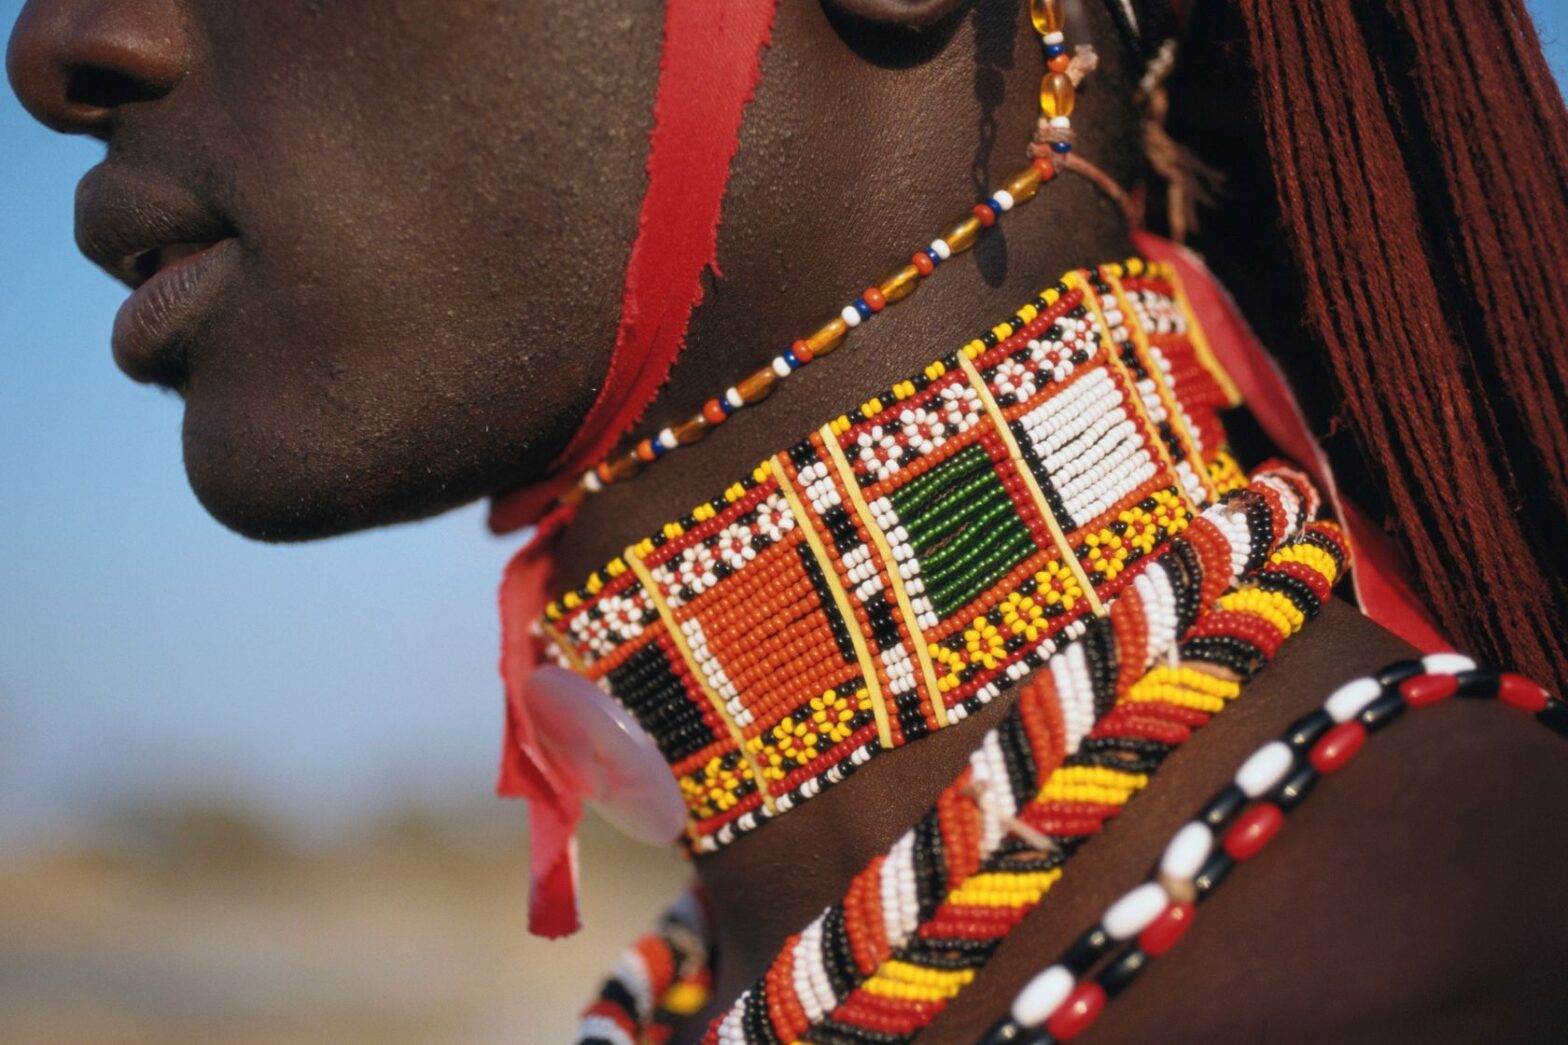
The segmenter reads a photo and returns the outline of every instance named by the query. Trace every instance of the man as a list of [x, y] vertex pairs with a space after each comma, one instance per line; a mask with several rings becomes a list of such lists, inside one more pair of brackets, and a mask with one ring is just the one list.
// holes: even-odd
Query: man
[[[594, 409], [619, 342], [645, 195], [665, 23], [661, 4], [459, 2], [296, 6], [189, 0], [32, 0], [17, 23], [7, 63], [22, 103], [52, 128], [103, 138], [109, 157], [82, 180], [77, 237], [88, 256], [134, 289], [114, 324], [114, 358], [132, 378], [168, 385], [183, 397], [186, 466], [197, 495], [219, 521], [259, 540], [304, 540], [421, 517], [544, 482]], [[1106, 1040], [1557, 1040], [1568, 1024], [1562, 991], [1564, 910], [1553, 900], [1568, 857], [1550, 812], [1568, 777], [1553, 741], [1478, 705], [1458, 705], [1392, 732], [1210, 908], [1180, 955], [1104, 1016]], [[647, 436], [770, 359], [811, 321], [1013, 169], [1035, 123], [1041, 63], [1021, 7], [987, 0], [833, 0], [779, 3], [724, 186], [714, 274], [703, 278], [676, 363], [636, 435]], [[914, 298], [856, 333], [852, 348], [785, 381], [775, 395], [643, 477], [589, 497], [553, 548], [554, 576], [565, 586], [711, 495], [736, 473], [984, 329], [1062, 271], [1132, 255], [1126, 212], [1087, 180], [1063, 176]], [[1073, 859], [1072, 872], [931, 1029], [933, 1040], [970, 1041], [1001, 1013], [1018, 987], [1147, 866], [1172, 828], [1250, 751], [1347, 679], [1407, 655], [1409, 647], [1341, 602], [1332, 604], [1230, 710], [1168, 761], [1146, 795]], [[841, 894], [849, 877], [922, 812], [1004, 707], [1000, 701], [965, 723], [873, 762], [825, 796], [696, 864], [713, 908], [720, 957], [710, 1017], [760, 974], [785, 938]], [[1118, 6], [1069, 4], [1076, 39], [1093, 41], [1100, 59], [1073, 115], [1076, 150], [1124, 186], [1141, 170], [1139, 87], [1147, 54], [1117, 30]], [[1296, 106], [1332, 105], [1333, 85]]]

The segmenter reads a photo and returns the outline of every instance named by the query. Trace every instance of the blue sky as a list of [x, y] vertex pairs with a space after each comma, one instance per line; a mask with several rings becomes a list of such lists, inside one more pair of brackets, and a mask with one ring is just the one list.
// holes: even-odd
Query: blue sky
[[[485, 535], [480, 511], [472, 507], [435, 521], [305, 546], [271, 547], [247, 542], [210, 521], [189, 491], [180, 463], [178, 402], [125, 380], [110, 362], [106, 333], [124, 291], [77, 255], [70, 235], [74, 181], [101, 153], [95, 142], [54, 136], [29, 120], [6, 90], [0, 102], [0, 443], [0, 839], [36, 838], [111, 805], [206, 794], [243, 798], [316, 832], [393, 801], [433, 802], [487, 794], [499, 743], [500, 691], [495, 676], [494, 587], [510, 546]], [[1568, 54], [1568, 0], [1538, 0], [1533, 6], [1560, 82]], [[0, 26], [9, 31], [19, 0], [0, 0]]]

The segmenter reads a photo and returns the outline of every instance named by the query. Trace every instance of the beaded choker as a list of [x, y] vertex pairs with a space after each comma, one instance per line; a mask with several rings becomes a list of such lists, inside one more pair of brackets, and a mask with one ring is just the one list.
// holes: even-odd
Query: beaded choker
[[653, 737], [679, 781], [689, 813], [686, 843], [696, 853], [714, 850], [842, 779], [875, 755], [964, 719], [1079, 635], [1185, 531], [1197, 513], [1243, 481], [1224, 447], [1218, 412], [1238, 400], [1211, 356], [1171, 270], [1137, 260], [1070, 273], [1000, 325], [770, 458], [712, 500], [634, 546], [548, 607], [538, 626], [545, 653], [607, 690]]

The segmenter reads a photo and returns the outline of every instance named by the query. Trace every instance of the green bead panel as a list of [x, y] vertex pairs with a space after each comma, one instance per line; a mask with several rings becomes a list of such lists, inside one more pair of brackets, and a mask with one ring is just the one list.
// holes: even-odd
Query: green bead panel
[[937, 614], [945, 618], [963, 606], [1037, 550], [1031, 535], [998, 476], [992, 459], [982, 446], [971, 445], [894, 492], [890, 498], [919, 564], [925, 592]]

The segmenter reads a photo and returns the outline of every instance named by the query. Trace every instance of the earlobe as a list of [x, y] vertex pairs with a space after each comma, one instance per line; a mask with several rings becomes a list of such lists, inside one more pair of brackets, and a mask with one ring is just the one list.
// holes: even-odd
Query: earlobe
[[826, 5], [854, 18], [879, 24], [902, 26], [912, 29], [921, 29], [938, 23], [965, 4], [968, 0], [824, 0]]

